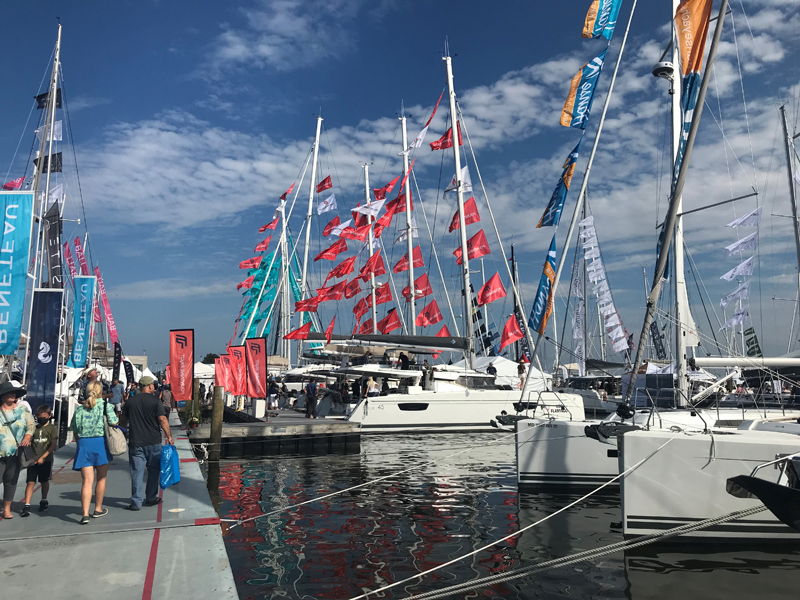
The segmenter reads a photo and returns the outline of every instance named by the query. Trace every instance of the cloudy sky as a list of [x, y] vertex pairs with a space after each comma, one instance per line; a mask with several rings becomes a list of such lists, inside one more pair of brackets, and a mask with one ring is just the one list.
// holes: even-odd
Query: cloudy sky
[[[169, 328], [195, 328], [198, 355], [224, 351], [242, 300], [234, 286], [247, 275], [236, 267], [263, 237], [256, 229], [271, 220], [278, 198], [298, 176], [313, 139], [316, 114], [324, 116], [319, 178], [331, 174], [342, 218], [363, 198], [363, 163], [369, 163], [372, 188], [387, 182], [401, 172], [399, 114], [404, 105], [411, 138], [417, 134], [446, 84], [442, 56], [446, 36], [453, 58], [457, 94], [504, 246], [515, 245], [525, 297], [530, 306], [553, 230], [535, 228], [579, 131], [559, 126], [559, 114], [573, 74], [605, 47], [600, 40], [581, 40], [580, 32], [589, 2], [535, 3], [272, 0], [233, 2], [145, 2], [4, 4], [0, 11], [7, 26], [0, 42], [3, 93], [0, 99], [0, 151], [10, 179], [25, 174], [38, 113], [30, 108], [49, 68], [58, 15], [63, 25], [63, 75], [74, 151], [65, 144], [66, 218], [65, 235], [83, 235], [87, 223], [92, 261], [102, 268], [124, 350], [131, 355], [146, 351], [156, 363], [166, 360]], [[718, 277], [738, 263], [721, 249], [753, 230], [725, 228], [725, 223], [763, 205], [757, 268], [751, 300], [751, 320], [767, 353], [785, 352], [796, 292], [797, 268], [789, 209], [785, 161], [777, 107], [786, 102], [792, 128], [798, 124], [800, 13], [794, 0], [734, 0], [727, 22], [684, 195], [686, 210], [758, 191], [760, 195], [686, 217], [686, 240], [701, 279], [688, 281], [696, 321], [706, 337], [724, 316], [717, 301], [733, 287]], [[669, 101], [666, 83], [650, 73], [669, 40], [670, 3], [639, 2], [589, 183], [589, 199], [616, 304], [627, 329], [638, 336], [644, 305], [642, 265], [652, 274], [657, 230], [668, 201]], [[432, 152], [427, 145], [447, 129], [448, 110], [443, 103], [416, 158], [415, 171], [446, 281], [431, 266], [429, 273], [442, 308], [446, 287], [456, 303], [455, 235], [446, 231], [456, 203], [441, 193], [454, 172], [452, 152]], [[560, 253], [631, 4], [625, 0], [557, 240]], [[482, 223], [468, 227], [470, 236], [483, 226], [493, 251], [482, 264], [487, 278], [504, 266], [482, 194], [476, 194]], [[321, 310], [323, 325], [336, 313], [339, 334], [352, 328], [351, 302]], [[331, 242], [319, 233], [334, 212], [312, 219], [312, 256]], [[308, 195], [307, 174], [290, 225], [295, 234], [301, 230]], [[406, 251], [393, 230], [384, 236], [388, 264], [394, 264]], [[491, 317], [502, 327], [511, 305], [500, 301], [491, 307]], [[311, 286], [319, 288], [332, 262], [311, 267]], [[432, 260], [431, 242], [423, 227], [422, 248], [427, 270]], [[563, 318], [564, 299], [557, 300], [556, 317]], [[708, 290], [704, 309], [698, 287]]]

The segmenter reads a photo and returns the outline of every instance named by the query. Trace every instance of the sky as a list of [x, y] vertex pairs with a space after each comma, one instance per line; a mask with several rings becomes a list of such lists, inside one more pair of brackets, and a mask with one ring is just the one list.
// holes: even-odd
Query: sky
[[[457, 96], [504, 247], [514, 244], [525, 303], [531, 305], [554, 229], [535, 227], [580, 132], [557, 123], [572, 76], [604, 48], [604, 42], [579, 37], [589, 2], [530, 3], [274, 0], [141, 2], [6, 2], [0, 12], [7, 27], [1, 39], [0, 151], [10, 180], [26, 173], [37, 114], [31, 97], [45, 90], [59, 17], [63, 26], [61, 61], [71, 143], [64, 143], [67, 198], [64, 233], [70, 240], [88, 229], [90, 260], [101, 267], [124, 352], [149, 355], [152, 364], [163, 365], [168, 355], [168, 329], [194, 328], [197, 356], [225, 351], [242, 299], [235, 286], [247, 275], [237, 267], [263, 238], [257, 227], [270, 221], [280, 195], [297, 179], [314, 138], [316, 115], [324, 117], [318, 179], [331, 174], [342, 219], [364, 197], [363, 164], [369, 162], [372, 187], [379, 187], [401, 173], [399, 115], [404, 109], [411, 139], [419, 132], [446, 83], [442, 55], [448, 39]], [[685, 217], [685, 239], [701, 279], [688, 281], [694, 315], [707, 343], [723, 314], [718, 300], [734, 286], [718, 278], [739, 262], [721, 249], [753, 231], [724, 225], [762, 205], [757, 268], [749, 304], [752, 324], [767, 354], [786, 352], [797, 290], [797, 263], [789, 213], [787, 178], [777, 107], [786, 102], [792, 129], [798, 126], [800, 15], [795, 0], [734, 0], [726, 22], [683, 198], [687, 210], [757, 191], [759, 195]], [[668, 85], [650, 73], [669, 41], [670, 3], [638, 3], [588, 185], [588, 197], [616, 306], [628, 330], [638, 336], [644, 309], [643, 265], [652, 279], [657, 225], [664, 218], [669, 192]], [[454, 171], [452, 152], [430, 151], [427, 146], [447, 129], [448, 109], [443, 101], [413, 167], [433, 234], [433, 244], [419, 221], [424, 261], [449, 325], [444, 289], [457, 304], [456, 234], [446, 232], [456, 201], [441, 194]], [[561, 224], [555, 234], [560, 254], [632, 3], [626, 0], [622, 7]], [[508, 283], [483, 193], [477, 193], [481, 224], [468, 226], [471, 236], [483, 226], [493, 252], [472, 269], [479, 284], [496, 272]], [[324, 326], [337, 314], [337, 334], [353, 328], [349, 303], [321, 309]], [[310, 179], [306, 175], [289, 225], [296, 234], [302, 229]], [[319, 234], [332, 213], [312, 218], [312, 257], [331, 242]], [[393, 230], [384, 240], [389, 267], [406, 252]], [[488, 310], [500, 329], [510, 313], [510, 296]], [[331, 262], [310, 266], [311, 287], [320, 287]], [[568, 282], [562, 284], [555, 307], [560, 337]], [[431, 264], [431, 245], [437, 247], [445, 283]]]

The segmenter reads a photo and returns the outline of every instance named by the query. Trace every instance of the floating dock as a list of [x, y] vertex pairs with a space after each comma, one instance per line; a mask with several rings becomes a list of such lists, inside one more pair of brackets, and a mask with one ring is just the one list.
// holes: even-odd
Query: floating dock
[[[223, 540], [219, 520], [197, 461], [174, 410], [169, 419], [181, 462], [181, 482], [163, 491], [161, 504], [134, 512], [124, 509], [130, 503], [131, 481], [127, 454], [115, 457], [109, 470], [104, 504], [109, 514], [86, 525], [79, 524], [82, 514], [80, 506], [81, 474], [71, 469], [76, 445], [72, 443], [56, 451], [49, 494], [50, 509], [39, 513], [40, 489], [34, 491], [31, 516], [20, 517], [21, 501], [12, 504], [13, 520], [0, 519], [0, 559], [4, 565], [0, 578], [4, 598], [50, 598], [148, 600], [157, 598], [188, 599], [208, 598], [237, 600], [238, 596]], [[26, 473], [22, 471], [15, 499], [23, 499]]]

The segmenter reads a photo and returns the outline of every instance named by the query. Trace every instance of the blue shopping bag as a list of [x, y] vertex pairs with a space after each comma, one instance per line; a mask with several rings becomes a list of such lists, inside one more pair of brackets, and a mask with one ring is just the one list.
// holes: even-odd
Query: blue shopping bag
[[180, 463], [177, 450], [174, 445], [166, 445], [162, 447], [160, 466], [160, 488], [165, 489], [180, 482]]

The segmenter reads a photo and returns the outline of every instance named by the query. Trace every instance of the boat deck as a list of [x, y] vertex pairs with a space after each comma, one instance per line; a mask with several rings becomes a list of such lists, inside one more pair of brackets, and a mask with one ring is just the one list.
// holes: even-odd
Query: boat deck
[[[169, 419], [181, 461], [181, 482], [162, 492], [163, 502], [155, 507], [144, 507], [136, 513], [123, 508], [130, 503], [130, 479], [127, 454], [115, 457], [109, 470], [104, 506], [110, 510], [106, 516], [81, 527], [80, 490], [82, 476], [71, 468], [75, 445], [70, 443], [56, 452], [49, 495], [50, 509], [43, 513], [38, 512], [39, 490], [34, 491], [31, 517], [20, 518], [21, 502], [12, 504], [13, 520], [0, 520], [0, 559], [4, 565], [2, 577], [3, 596], [9, 598], [30, 597], [143, 599], [158, 598], [238, 598], [217, 515], [198, 464], [192, 453], [188, 439], [174, 410]], [[24, 494], [25, 474], [23, 470], [15, 497], [21, 500]]]

